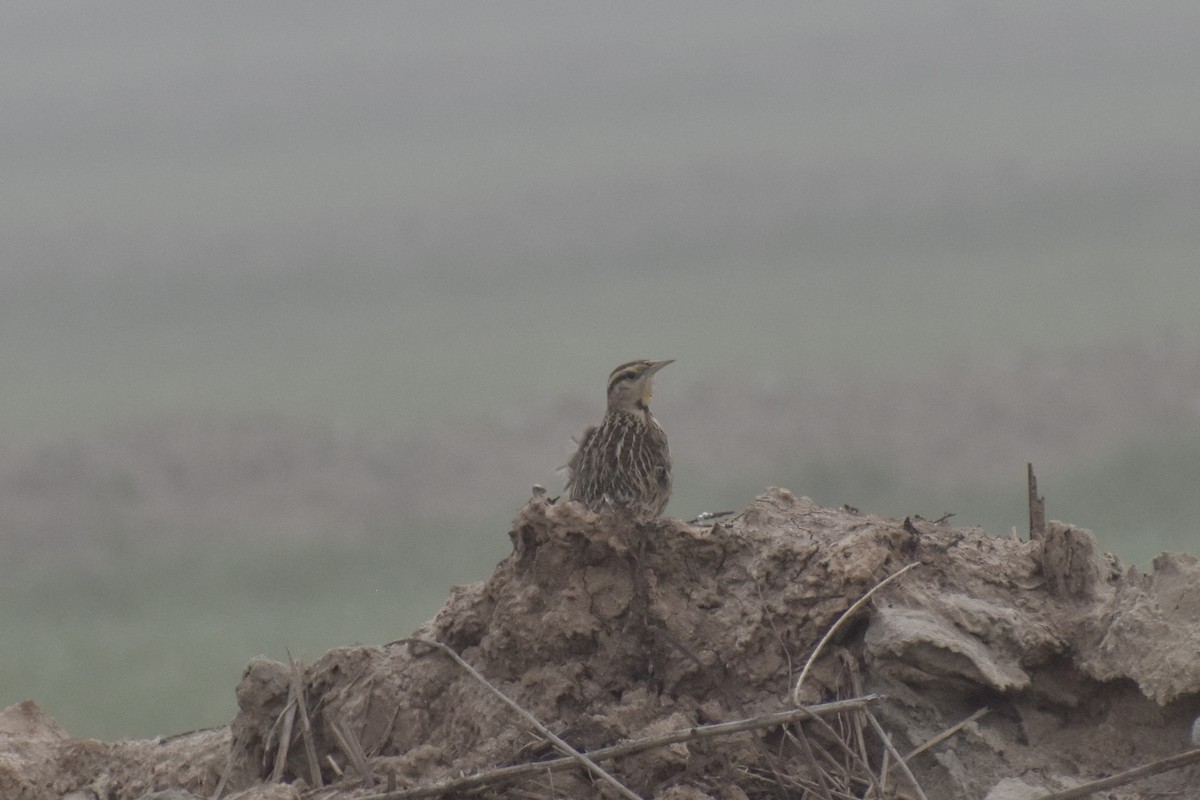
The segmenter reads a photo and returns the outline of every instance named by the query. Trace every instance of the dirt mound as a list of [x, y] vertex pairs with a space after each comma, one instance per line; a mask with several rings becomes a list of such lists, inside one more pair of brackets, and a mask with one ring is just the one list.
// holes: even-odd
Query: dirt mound
[[[795, 679], [822, 635], [877, 582], [914, 561], [917, 567], [879, 592], [818, 657], [800, 694], [806, 704], [878, 693], [872, 712], [902, 752], [916, 747], [983, 708], [990, 711], [908, 763], [928, 797], [1025, 798], [1181, 752], [1200, 706], [1200, 565], [1190, 556], [1161, 556], [1150, 575], [1122, 571], [1086, 531], [1053, 523], [1044, 541], [1020, 542], [921, 520], [896, 521], [817, 505], [773, 489], [732, 520], [697, 527], [667, 518], [642, 526], [535, 497], [518, 515], [512, 532], [513, 552], [486, 582], [456, 588], [440, 613], [413, 635], [450, 646], [488, 681], [579, 750], [792, 709]], [[39, 799], [87, 788], [101, 797], [134, 798], [149, 790], [177, 787], [211, 797], [224, 773], [225, 789], [253, 797], [297, 797], [319, 778], [350, 798], [558, 755], [485, 685], [438, 650], [409, 641], [331, 651], [294, 680], [288, 666], [265, 660], [252, 662], [238, 688], [239, 713], [229, 729], [164, 741], [105, 744], [72, 740], [27, 705], [6, 710], [0, 724], [0, 797]], [[642, 798], [749, 798], [820, 792], [821, 780], [861, 797], [871, 781], [854, 764], [878, 770], [883, 748], [873, 728], [849, 712], [814, 721], [669, 744], [611, 760], [607, 769]], [[523, 776], [482, 790], [485, 796], [596, 796], [597, 786], [582, 768]], [[1194, 767], [1161, 774], [1136, 785], [1139, 797], [1195, 796], [1200, 774]], [[306, 714], [286, 711], [299, 687]], [[902, 777], [888, 792], [911, 792]]]
[[221, 766], [226, 760], [230, 742], [228, 729], [200, 731], [165, 739], [126, 741], [112, 743], [72, 738], [32, 702], [26, 701], [3, 710], [0, 714], [0, 798], [7, 800], [36, 800], [66, 798], [73, 800], [121, 800], [140, 797], [162, 787], [215, 785]]

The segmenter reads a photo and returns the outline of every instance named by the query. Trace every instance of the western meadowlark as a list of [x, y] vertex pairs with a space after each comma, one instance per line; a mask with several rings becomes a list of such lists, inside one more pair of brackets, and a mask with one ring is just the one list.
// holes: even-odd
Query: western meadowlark
[[612, 508], [627, 511], [640, 518], [657, 517], [667, 504], [671, 489], [671, 464], [666, 434], [650, 412], [653, 375], [674, 360], [627, 362], [613, 370], [609, 377], [607, 393], [607, 411], [600, 425], [586, 429], [568, 465], [567, 490], [571, 499], [578, 501], [594, 511]]

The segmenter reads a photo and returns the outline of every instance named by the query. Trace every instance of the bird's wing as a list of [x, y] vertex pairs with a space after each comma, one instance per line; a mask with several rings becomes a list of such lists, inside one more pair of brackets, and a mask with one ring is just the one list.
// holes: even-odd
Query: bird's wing
[[572, 437], [572, 442], [576, 445], [576, 449], [566, 465], [559, 469], [566, 469], [568, 473], [565, 488], [569, 491], [573, 485], [575, 477], [578, 473], [579, 461], [585, 448], [598, 429], [598, 426], [589, 426], [578, 439]]

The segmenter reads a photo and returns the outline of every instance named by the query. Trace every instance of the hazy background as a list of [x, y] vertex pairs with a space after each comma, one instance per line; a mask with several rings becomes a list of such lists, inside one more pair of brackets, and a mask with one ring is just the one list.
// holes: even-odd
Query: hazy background
[[1025, 529], [1024, 462], [1036, 463], [1050, 516], [1094, 528], [1103, 546], [1142, 566], [1163, 549], [1196, 551], [1200, 433], [1200, 6], [1073, 3], [682, 4], [13, 2], [0, 9], [0, 706], [33, 698], [77, 735], [146, 737], [228, 722], [242, 665], [255, 654], [313, 659], [332, 646], [399, 639], [437, 610], [452, 584], [484, 579], [509, 549], [508, 523], [536, 481], [558, 491], [570, 437], [599, 419], [609, 369], [633, 358], [677, 358], [659, 377], [654, 409], [669, 433], [678, 470], [672, 515], [741, 508], [768, 484], [879, 514], [941, 516], [1001, 534]]

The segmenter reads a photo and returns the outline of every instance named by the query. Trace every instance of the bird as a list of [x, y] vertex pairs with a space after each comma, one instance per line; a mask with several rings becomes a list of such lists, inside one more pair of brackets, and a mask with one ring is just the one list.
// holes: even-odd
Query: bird
[[600, 425], [589, 427], [577, 442], [577, 449], [569, 461], [566, 488], [571, 500], [580, 502], [592, 511], [618, 510], [639, 519], [651, 519], [661, 514], [669, 499], [672, 487], [670, 454], [666, 434], [650, 411], [654, 375], [675, 359], [658, 361], [639, 360], [622, 364], [614, 369], [609, 376], [607, 392], [607, 410]]

